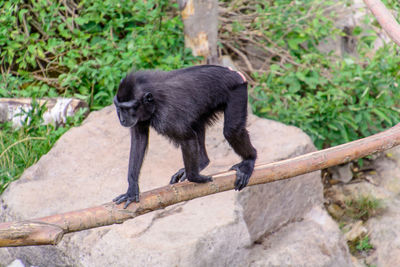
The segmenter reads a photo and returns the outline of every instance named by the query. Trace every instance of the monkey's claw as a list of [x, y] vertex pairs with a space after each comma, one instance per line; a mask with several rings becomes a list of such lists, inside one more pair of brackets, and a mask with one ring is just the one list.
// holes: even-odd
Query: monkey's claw
[[181, 182], [187, 179], [186, 175], [185, 170], [186, 169], [182, 168], [177, 171], [179, 172], [177, 172], [171, 177], [170, 184], [174, 184], [180, 182]]
[[234, 165], [229, 169], [232, 170], [236, 170], [236, 175], [235, 186], [235, 190], [238, 191], [242, 190], [248, 183], [254, 168], [254, 161], [244, 161], [242, 162]]
[[124, 202], [126, 202], [124, 206], [124, 209], [126, 209], [130, 203], [135, 202], [139, 202], [139, 194], [135, 194], [134, 196], [129, 196], [129, 194], [127, 193], [123, 194], [121, 194], [121, 195], [113, 199], [113, 202], [117, 203], [115, 204], [120, 204]]

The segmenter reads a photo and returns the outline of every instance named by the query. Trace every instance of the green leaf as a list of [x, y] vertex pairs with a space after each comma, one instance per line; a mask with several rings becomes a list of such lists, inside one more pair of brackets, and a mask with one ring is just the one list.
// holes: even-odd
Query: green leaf
[[374, 108], [373, 107], [372, 112], [375, 114], [381, 119], [385, 121], [389, 124], [392, 124], [392, 122], [388, 116], [383, 112], [380, 110], [376, 108]]

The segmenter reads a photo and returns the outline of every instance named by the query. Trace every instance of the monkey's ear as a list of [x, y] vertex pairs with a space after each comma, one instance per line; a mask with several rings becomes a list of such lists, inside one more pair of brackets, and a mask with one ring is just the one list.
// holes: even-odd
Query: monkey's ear
[[143, 97], [143, 101], [145, 104], [153, 102], [154, 100], [152, 93], [148, 92], [146, 93], [145, 93]]

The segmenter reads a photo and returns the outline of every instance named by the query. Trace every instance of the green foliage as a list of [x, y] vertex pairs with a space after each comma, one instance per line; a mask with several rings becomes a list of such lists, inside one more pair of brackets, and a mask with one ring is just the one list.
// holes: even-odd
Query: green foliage
[[382, 0], [382, 3], [386, 5], [385, 6], [389, 9], [395, 10], [399, 10], [400, 8], [400, 2], [397, 0]]
[[46, 154], [60, 136], [73, 126], [79, 125], [82, 121], [85, 110], [82, 109], [73, 117], [68, 118], [66, 124], [57, 128], [52, 125], [42, 125], [43, 120], [41, 115], [45, 112], [45, 108], [34, 101], [31, 110], [20, 114], [26, 116], [22, 127], [16, 130], [11, 127], [11, 123], [0, 124], [0, 193], [4, 190], [9, 183], [19, 177], [25, 169], [33, 164], [39, 159], [41, 155]]
[[354, 220], [361, 220], [366, 221], [371, 217], [376, 215], [383, 209], [382, 202], [381, 200], [377, 199], [372, 196], [366, 195], [368, 196], [360, 196], [359, 198], [350, 200], [345, 203], [346, 207], [345, 212], [346, 215]]
[[361, 252], [364, 251], [368, 252], [369, 250], [373, 249], [373, 247], [370, 243], [369, 237], [367, 236], [365, 236], [365, 237], [358, 241], [357, 246], [356, 244], [356, 249]]
[[[386, 45], [374, 53], [371, 53], [373, 42], [377, 37], [375, 33], [358, 27], [353, 30], [351, 37], [357, 39], [358, 43], [356, 49], [361, 58], [355, 58], [348, 55], [343, 58], [330, 54], [324, 54], [316, 48], [328, 38], [339, 38], [345, 34], [334, 28], [333, 23], [335, 16], [332, 10], [337, 1], [293, 1], [285, 0], [266, 5], [261, 4], [257, 5], [259, 15], [251, 27], [257, 31], [264, 46], [279, 52], [271, 60], [270, 69], [266, 72], [253, 74], [257, 83], [251, 96], [254, 112], [258, 115], [300, 127], [310, 135], [318, 148], [322, 148], [340, 144], [374, 134], [399, 122], [400, 100], [400, 64], [399, 49], [392, 45]], [[399, 7], [395, 1], [389, 1], [393, 7]], [[367, 18], [367, 23], [371, 24]]]
[[[112, 98], [122, 77], [133, 68], [138, 69], [155, 68], [169, 70], [191, 65], [196, 60], [184, 46], [183, 26], [177, 10], [177, 6], [165, 0], [134, 1], [130, 0], [71, 0], [67, 1], [39, 0], [26, 1], [22, 0], [0, 1], [0, 97], [42, 97], [73, 96], [87, 101], [91, 109], [95, 110], [112, 103]], [[44, 109], [35, 104], [33, 109], [27, 113], [27, 119], [24, 126], [18, 130], [12, 129], [10, 123], [0, 124], [0, 193], [12, 181], [18, 178], [25, 169], [37, 161], [41, 155], [46, 154], [58, 138], [72, 126], [79, 124], [83, 114], [79, 113], [75, 118], [70, 118], [66, 125], [56, 128], [50, 125], [41, 125]]]
[[189, 65], [195, 60], [183, 45], [182, 23], [176, 12], [176, 7], [165, 0], [133, 1], [129, 0], [108, 0], [60, 1], [35, 0], [33, 1], [12, 0], [0, 2], [0, 54], [3, 79], [0, 85], [0, 97], [29, 96], [56, 96], [60, 94], [78, 97], [87, 101], [92, 109], [98, 109], [110, 103], [121, 78], [133, 67], [137, 69], [148, 68], [173, 69]]
[[364, 236], [364, 237], [356, 239], [356, 240], [350, 242], [350, 241], [347, 242], [349, 247], [351, 254], [356, 255], [354, 256], [365, 254], [363, 255], [368, 255], [369, 252], [374, 249], [373, 245], [370, 242], [369, 236]]

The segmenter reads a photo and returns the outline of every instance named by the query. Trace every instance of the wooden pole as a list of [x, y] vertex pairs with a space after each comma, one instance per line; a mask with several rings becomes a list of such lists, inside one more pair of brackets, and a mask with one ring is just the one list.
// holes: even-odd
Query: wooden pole
[[[56, 244], [60, 241], [65, 233], [73, 232], [122, 222], [152, 211], [160, 209], [184, 201], [233, 189], [236, 176], [234, 170], [213, 175], [213, 181], [205, 184], [198, 184], [185, 181], [177, 184], [164, 186], [141, 194], [141, 202], [133, 203], [123, 210], [123, 203], [119, 205], [112, 203], [107, 203], [100, 206], [50, 216], [37, 219], [18, 222], [8, 222], [0, 224], [0, 247], [11, 246], [22, 246], [33, 245]], [[277, 181], [344, 163], [378, 152], [386, 150], [400, 144], [400, 123], [390, 129], [372, 136], [338, 146], [273, 163], [257, 165], [249, 182], [249, 186]]]

